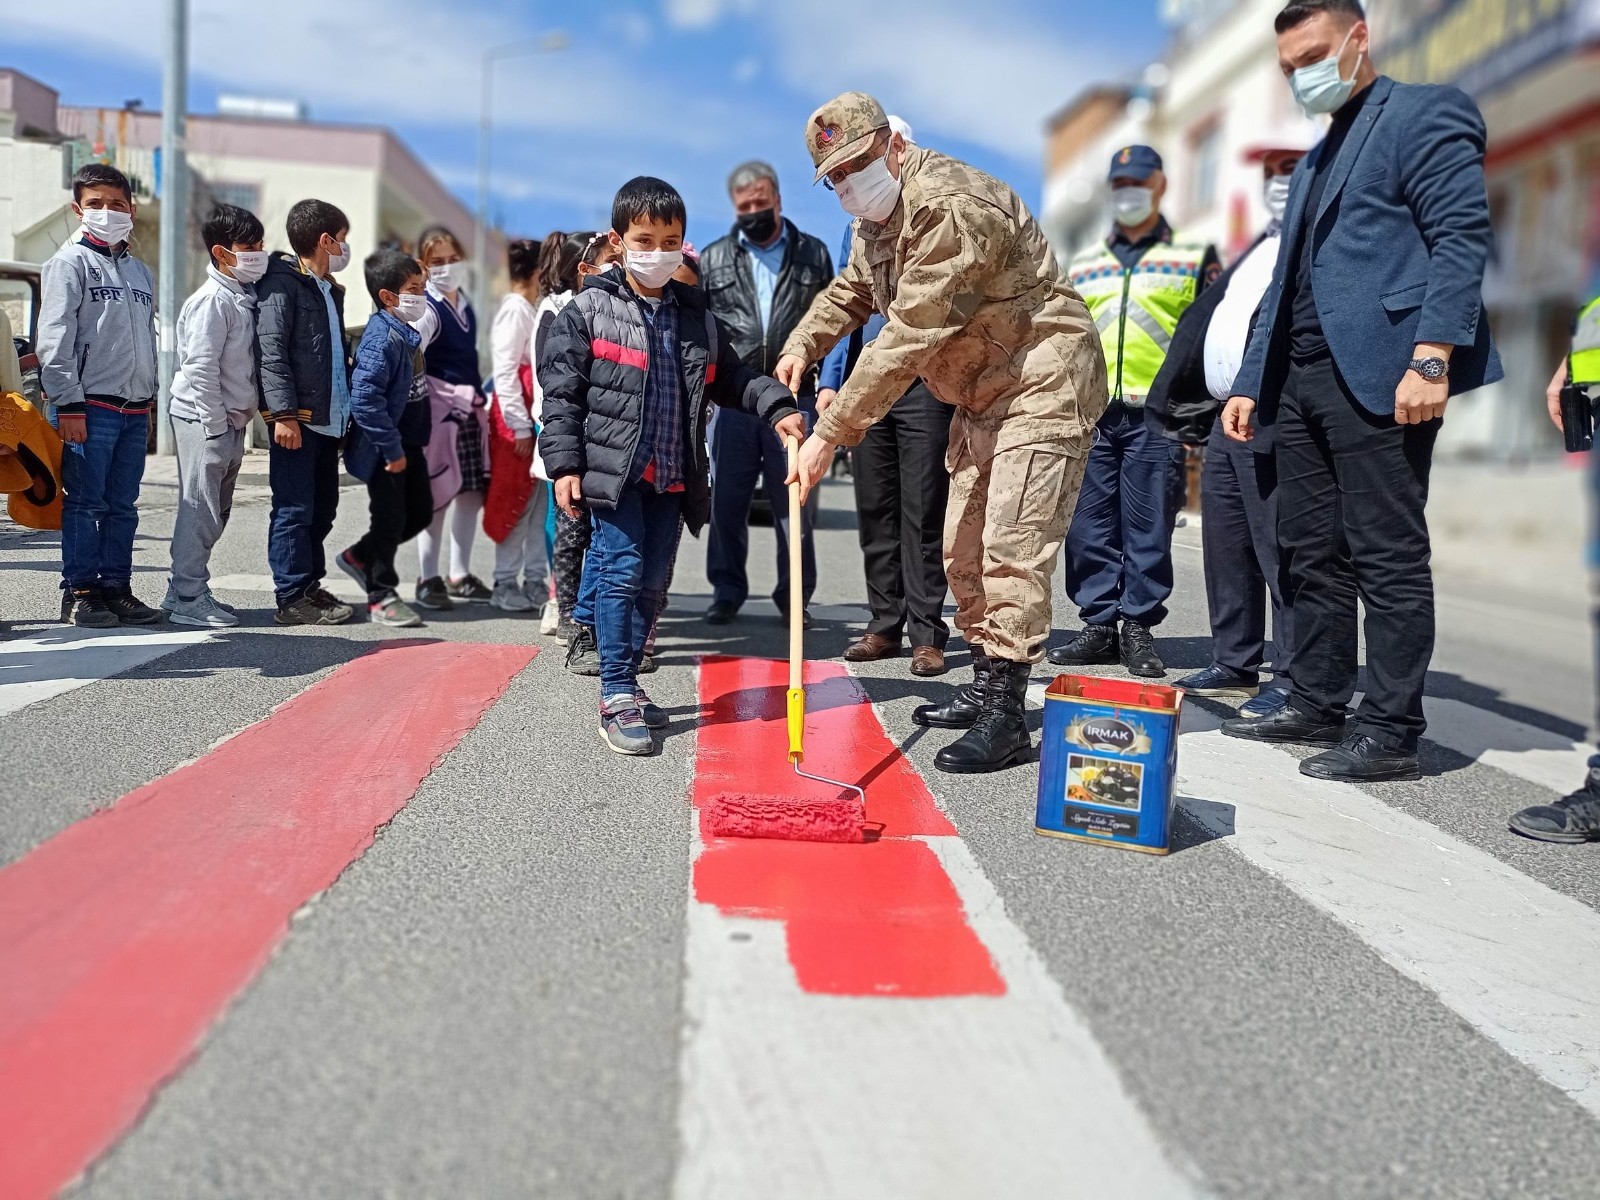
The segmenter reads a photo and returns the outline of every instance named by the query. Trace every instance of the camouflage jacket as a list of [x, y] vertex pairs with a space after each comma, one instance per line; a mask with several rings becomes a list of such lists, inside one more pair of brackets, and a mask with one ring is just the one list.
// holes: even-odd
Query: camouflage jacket
[[1096, 330], [1083, 301], [1064, 279], [1039, 226], [1012, 188], [965, 163], [926, 149], [909, 146], [902, 173], [902, 201], [886, 224], [857, 220], [848, 265], [815, 300], [783, 349], [810, 364], [878, 310], [888, 323], [866, 347], [836, 400], [818, 421], [815, 430], [828, 441], [854, 446], [919, 377], [938, 399], [958, 407], [959, 427], [952, 432], [951, 463], [961, 456], [985, 460], [1001, 450], [1045, 442], [1078, 441], [1087, 435], [1107, 404], [1106, 367]]

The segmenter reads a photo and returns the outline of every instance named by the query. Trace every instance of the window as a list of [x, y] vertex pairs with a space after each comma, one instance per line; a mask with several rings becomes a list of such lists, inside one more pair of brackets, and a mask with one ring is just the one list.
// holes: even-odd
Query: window
[[1189, 176], [1189, 192], [1186, 206], [1188, 219], [1211, 209], [1216, 204], [1222, 137], [1221, 122], [1213, 120], [1190, 135], [1191, 166]]

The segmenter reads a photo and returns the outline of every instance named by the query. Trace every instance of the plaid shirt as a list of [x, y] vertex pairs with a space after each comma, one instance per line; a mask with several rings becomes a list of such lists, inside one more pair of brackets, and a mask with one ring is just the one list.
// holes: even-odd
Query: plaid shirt
[[684, 487], [683, 392], [678, 333], [678, 309], [670, 287], [656, 306], [640, 298], [648, 337], [649, 360], [642, 401], [641, 432], [628, 478], [651, 484], [657, 492], [679, 491]]

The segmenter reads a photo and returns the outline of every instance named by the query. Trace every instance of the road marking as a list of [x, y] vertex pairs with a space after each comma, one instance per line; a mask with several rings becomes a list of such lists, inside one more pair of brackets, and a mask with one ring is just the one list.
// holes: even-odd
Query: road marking
[[[696, 877], [687, 911], [686, 1034], [680, 1103], [681, 1154], [674, 1191], [683, 1200], [812, 1200], [821, 1196], [895, 1198], [943, 1195], [1180, 1197], [1197, 1192], [1172, 1166], [1106, 1058], [910, 765], [887, 738], [859, 686], [831, 664], [809, 664], [819, 683], [808, 690], [807, 767], [845, 778], [865, 773], [869, 818], [884, 824], [884, 841], [862, 846], [746, 842], [775, 873], [742, 880], [746, 901], [728, 904], [719, 879], [710, 904], [703, 890], [733, 841], [696, 842]], [[700, 733], [694, 794], [700, 799], [738, 777], [744, 790], [794, 788], [783, 754], [783, 664], [754, 660], [705, 660], [700, 686], [710, 711]], [[887, 975], [902, 985], [928, 977], [917, 925], [930, 907], [948, 920], [950, 894], [1004, 994], [925, 995], [906, 985], [887, 994], [860, 994], [862, 982]], [[796, 913], [845, 924], [844, 941], [878, 924], [882, 954], [903, 960], [873, 969], [868, 957], [837, 953], [821, 962], [848, 975], [848, 988], [823, 987], [795, 962]], [[901, 886], [907, 863], [936, 872], [943, 895], [926, 894], [907, 908]], [[813, 853], [843, 865], [832, 878], [806, 872]], [[775, 906], [788, 914], [787, 924], [769, 918]]]
[[0, 1196], [20, 1198], [49, 1195], [66, 1185], [134, 1121], [156, 1087], [183, 1066], [221, 1010], [269, 960], [295, 913], [353, 862], [536, 653], [535, 648], [397, 640], [357, 658], [195, 762], [130, 793], [111, 807], [75, 824], [0, 873], [0, 1130]]
[[[275, 585], [271, 574], [231, 574], [211, 578], [210, 585], [214, 591], [236, 591], [266, 593], [275, 593]], [[340, 572], [329, 575], [320, 585], [343, 602], [366, 604], [366, 593], [355, 582]]]
[[1213, 714], [1189, 709], [1180, 741], [1177, 782], [1186, 809], [1236, 850], [1350, 928], [1395, 968], [1424, 985], [1485, 1035], [1592, 1112], [1600, 1115], [1600, 914], [1351, 785], [1313, 780], [1299, 774], [1296, 758], [1271, 746], [1222, 737]]
[[210, 630], [144, 629], [95, 630], [64, 626], [60, 630], [0, 641], [0, 716], [8, 715], [28, 706], [146, 664], [182, 648], [207, 640], [213, 634]]
[[1558, 734], [1498, 714], [1461, 701], [1426, 696], [1424, 703], [1428, 726], [1425, 737], [1468, 758], [1565, 795], [1582, 785], [1593, 748]]

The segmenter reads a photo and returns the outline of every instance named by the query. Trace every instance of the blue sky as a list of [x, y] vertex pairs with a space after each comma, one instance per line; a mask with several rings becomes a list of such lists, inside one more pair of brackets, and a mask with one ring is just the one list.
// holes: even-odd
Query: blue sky
[[[780, 172], [788, 215], [835, 246], [845, 221], [831, 195], [813, 187], [801, 133], [811, 109], [839, 91], [861, 87], [911, 122], [921, 143], [955, 154], [1008, 180], [1035, 207], [1039, 198], [1043, 119], [1088, 83], [1120, 76], [1158, 55], [1164, 38], [1155, 0], [1089, 3], [1076, 0], [570, 0], [543, 4], [483, 0], [192, 0], [191, 111], [211, 112], [221, 91], [307, 101], [314, 119], [378, 123], [393, 127], [470, 208], [474, 201], [480, 62], [485, 48], [561, 30], [570, 42], [561, 52], [508, 59], [496, 68], [493, 213], [513, 233], [531, 235], [604, 223], [616, 185], [635, 173], [659, 174], [679, 187], [689, 204], [691, 239], [702, 245], [725, 231], [732, 218], [722, 186], [729, 168], [748, 157], [767, 158]], [[161, 0], [76, 1], [0, 0], [1, 60], [59, 89], [64, 103], [117, 106], [137, 96], [152, 110], [160, 104]]]

